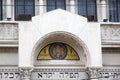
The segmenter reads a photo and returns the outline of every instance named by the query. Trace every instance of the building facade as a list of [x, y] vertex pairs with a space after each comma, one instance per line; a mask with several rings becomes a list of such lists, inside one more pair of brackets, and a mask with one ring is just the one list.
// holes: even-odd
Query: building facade
[[120, 22], [120, 14], [119, 16], [120, 8], [120, 0], [0, 0], [0, 58], [0, 80], [120, 80]]

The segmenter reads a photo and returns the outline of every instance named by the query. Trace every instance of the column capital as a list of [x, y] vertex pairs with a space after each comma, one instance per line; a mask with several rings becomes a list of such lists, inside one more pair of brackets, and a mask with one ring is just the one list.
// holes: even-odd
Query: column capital
[[29, 67], [24, 67], [26, 68], [21, 67], [23, 68], [19, 68], [20, 74], [22, 80], [30, 80], [31, 74], [33, 70], [33, 68]]
[[97, 79], [99, 76], [99, 71], [101, 71], [101, 68], [97, 67], [88, 67], [87, 70], [88, 75], [90, 79]]

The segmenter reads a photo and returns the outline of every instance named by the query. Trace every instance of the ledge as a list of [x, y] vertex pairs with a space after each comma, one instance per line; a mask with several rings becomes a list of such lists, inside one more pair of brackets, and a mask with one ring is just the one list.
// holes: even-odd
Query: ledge
[[5, 21], [0, 21], [0, 24], [3, 24], [1, 23], [6, 24], [11, 24], [9, 23], [13, 24], [17, 24], [19, 22], [15, 21], [9, 21], [5, 20], [7, 21], [3, 20]]
[[112, 41], [106, 40], [102, 40], [102, 47], [120, 47], [120, 41]]
[[18, 40], [0, 40], [0, 47], [18, 47]]

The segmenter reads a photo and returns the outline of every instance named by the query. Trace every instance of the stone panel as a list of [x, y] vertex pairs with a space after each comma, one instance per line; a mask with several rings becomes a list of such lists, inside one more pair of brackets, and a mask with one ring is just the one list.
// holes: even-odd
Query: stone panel
[[15, 23], [0, 23], [0, 40], [18, 40], [18, 25]]
[[102, 40], [105, 41], [119, 41], [120, 39], [120, 25], [116, 24], [118, 25], [114, 24], [102, 24], [101, 27], [101, 31], [102, 35], [100, 36], [102, 36]]

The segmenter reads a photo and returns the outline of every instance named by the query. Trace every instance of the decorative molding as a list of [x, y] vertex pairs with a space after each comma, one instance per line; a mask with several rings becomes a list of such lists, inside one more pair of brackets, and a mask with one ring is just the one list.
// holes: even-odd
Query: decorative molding
[[0, 23], [0, 40], [18, 40], [18, 24], [14, 23]]
[[52, 72], [50, 71], [57, 72], [62, 72], [69, 71], [82, 72], [86, 72], [86, 68], [76, 68], [78, 69], [72, 68], [67, 69], [65, 68], [43, 68], [39, 69], [34, 69], [33, 72], [43, 72], [47, 71]]

